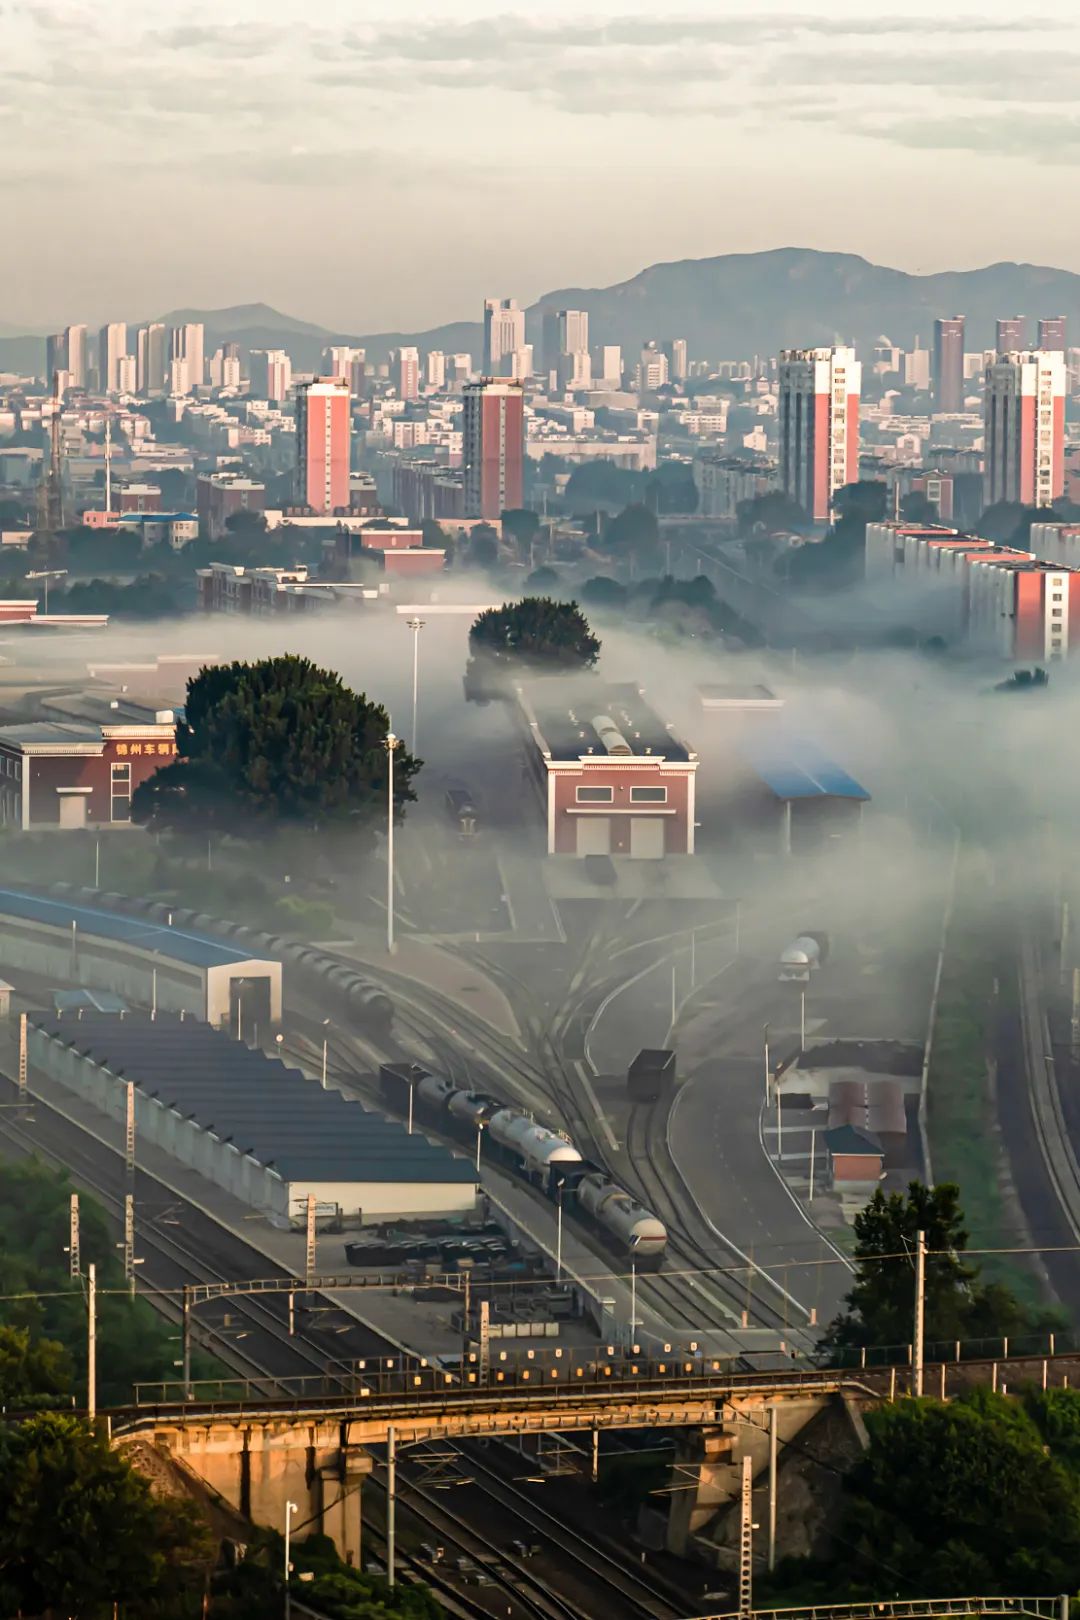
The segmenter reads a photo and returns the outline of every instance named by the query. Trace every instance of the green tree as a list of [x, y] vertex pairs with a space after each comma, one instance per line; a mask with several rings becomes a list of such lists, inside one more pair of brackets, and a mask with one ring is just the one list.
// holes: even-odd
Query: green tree
[[925, 1232], [927, 1252], [925, 1275], [925, 1337], [927, 1344], [1008, 1336], [1053, 1325], [1050, 1313], [1029, 1313], [1006, 1286], [982, 1282], [979, 1268], [962, 1258], [969, 1242], [957, 1186], [946, 1183], [930, 1188], [913, 1180], [906, 1194], [878, 1191], [854, 1220], [856, 1279], [846, 1298], [847, 1309], [832, 1321], [822, 1347], [842, 1362], [845, 1349], [854, 1346], [900, 1347], [912, 1342], [914, 1311], [914, 1261], [917, 1232]]
[[0, 1600], [5, 1614], [89, 1617], [112, 1612], [112, 1605], [134, 1605], [132, 1612], [148, 1613], [156, 1601], [162, 1613], [182, 1613], [182, 1591], [201, 1587], [208, 1573], [210, 1548], [191, 1511], [176, 1504], [157, 1504], [144, 1480], [100, 1437], [71, 1416], [47, 1412], [5, 1431], [0, 1439]]
[[558, 586], [560, 582], [560, 577], [557, 571], [549, 566], [544, 565], [535, 569], [526, 577], [525, 585], [530, 594], [538, 594]]
[[587, 605], [600, 609], [624, 609], [627, 602], [627, 588], [620, 581], [605, 575], [598, 575], [586, 581], [581, 588], [581, 598]]
[[900, 515], [904, 522], [916, 525], [935, 525], [941, 523], [937, 504], [921, 491], [910, 491], [900, 499]]
[[867, 1416], [871, 1447], [848, 1481], [852, 1499], [844, 1530], [845, 1570], [856, 1594], [911, 1596], [1072, 1592], [1080, 1579], [1080, 1501], [1076, 1480], [1058, 1458], [1048, 1453], [1038, 1427], [1019, 1405], [983, 1391], [977, 1395], [946, 1404], [928, 1400], [886, 1405]]
[[601, 646], [576, 602], [560, 602], [546, 597], [526, 597], [517, 603], [486, 611], [477, 618], [470, 631], [470, 649], [499, 665], [528, 664], [536, 667], [560, 670], [591, 667], [596, 663]]
[[742, 536], [767, 535], [792, 531], [802, 532], [811, 526], [803, 509], [797, 502], [780, 490], [771, 490], [737, 503], [736, 512], [738, 533]]
[[469, 540], [468, 559], [471, 566], [487, 570], [495, 566], [499, 560], [499, 546], [497, 533], [492, 526], [486, 523], [482, 523], [475, 526], [471, 532]]
[[432, 519], [424, 518], [421, 524], [422, 546], [437, 549], [444, 549], [446, 544], [446, 535], [440, 524]]
[[611, 520], [598, 543], [600, 549], [613, 555], [633, 555], [640, 560], [658, 555], [659, 549], [659, 529], [656, 515], [643, 504], [638, 503], [626, 507]]
[[[205, 669], [188, 684], [185, 722], [176, 731], [180, 757], [140, 786], [133, 797], [132, 818], [145, 825], [203, 832], [212, 827], [247, 834], [285, 821], [310, 828], [336, 822], [369, 832], [382, 823], [389, 764], [384, 742], [390, 725], [385, 709], [346, 687], [338, 675], [299, 657], [290, 655]], [[395, 800], [399, 813], [415, 795], [410, 784], [420, 764], [401, 748], [395, 754]]]
[[225, 521], [225, 527], [230, 535], [259, 536], [266, 534], [267, 524], [264, 512], [242, 508], [229, 514]]
[[66, 1402], [74, 1385], [70, 1359], [61, 1343], [49, 1339], [32, 1340], [29, 1329], [0, 1325], [0, 1404], [5, 1408], [24, 1410]]
[[541, 525], [540, 516], [529, 508], [508, 509], [502, 512], [502, 531], [505, 538], [516, 547], [521, 557], [527, 560], [532, 546], [539, 536]]

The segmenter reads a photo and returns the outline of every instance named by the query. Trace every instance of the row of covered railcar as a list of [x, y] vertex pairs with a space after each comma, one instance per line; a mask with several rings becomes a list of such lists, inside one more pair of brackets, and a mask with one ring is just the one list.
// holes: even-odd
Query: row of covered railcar
[[381, 1065], [380, 1080], [385, 1098], [399, 1111], [408, 1105], [410, 1091], [413, 1109], [421, 1117], [479, 1147], [484, 1154], [513, 1169], [555, 1201], [571, 1202], [582, 1216], [623, 1259], [633, 1259], [638, 1269], [656, 1269], [661, 1264], [669, 1236], [663, 1222], [612, 1181], [604, 1170], [587, 1161], [569, 1137], [537, 1122], [527, 1113], [490, 1096], [461, 1089], [449, 1079], [413, 1064], [392, 1063]]

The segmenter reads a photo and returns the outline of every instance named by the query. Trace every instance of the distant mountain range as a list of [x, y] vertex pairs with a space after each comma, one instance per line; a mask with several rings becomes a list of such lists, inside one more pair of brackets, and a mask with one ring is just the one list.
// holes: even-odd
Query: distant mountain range
[[[592, 341], [622, 344], [628, 356], [648, 338], [686, 337], [691, 356], [713, 360], [775, 353], [779, 348], [853, 341], [866, 358], [880, 334], [907, 348], [919, 337], [928, 346], [936, 315], [966, 315], [969, 350], [992, 346], [994, 321], [1000, 316], [1027, 315], [1033, 344], [1038, 316], [1068, 316], [1071, 337], [1080, 345], [1080, 275], [1051, 268], [1005, 262], [974, 270], [920, 276], [872, 264], [858, 256], [801, 249], [780, 249], [755, 254], [735, 254], [655, 265], [624, 282], [605, 288], [562, 287], [547, 294], [527, 310], [528, 338], [539, 343], [543, 307], [587, 309]], [[217, 310], [175, 310], [159, 318], [171, 324], [200, 319], [206, 326], [207, 353], [229, 338], [249, 348], [283, 347], [301, 371], [318, 367], [322, 348], [333, 343], [364, 347], [373, 361], [385, 360], [390, 349], [409, 344], [450, 352], [469, 351], [479, 363], [483, 330], [479, 321], [458, 321], [420, 332], [342, 333], [299, 320], [258, 303]], [[44, 370], [44, 343], [39, 334], [0, 336], [0, 369]]]

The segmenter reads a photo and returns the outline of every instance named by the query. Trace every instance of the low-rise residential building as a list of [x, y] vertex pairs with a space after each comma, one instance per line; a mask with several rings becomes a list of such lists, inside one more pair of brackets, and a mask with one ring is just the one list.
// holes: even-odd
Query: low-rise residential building
[[698, 515], [732, 521], [736, 518], [738, 503], [753, 499], [777, 487], [777, 470], [773, 464], [711, 452], [696, 456], [693, 465], [693, 475], [699, 498]]
[[217, 542], [224, 538], [228, 531], [227, 524], [230, 517], [239, 512], [263, 513], [266, 503], [265, 483], [227, 472], [215, 472], [198, 476], [196, 488], [197, 496], [196, 503], [200, 531], [204, 538]]

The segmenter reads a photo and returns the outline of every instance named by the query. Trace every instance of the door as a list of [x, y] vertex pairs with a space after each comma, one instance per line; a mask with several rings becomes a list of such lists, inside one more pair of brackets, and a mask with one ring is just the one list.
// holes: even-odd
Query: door
[[593, 855], [610, 855], [610, 818], [605, 816], [580, 816], [577, 820], [577, 856], [582, 857]]
[[59, 799], [59, 826], [64, 829], [84, 828], [87, 823], [87, 795], [80, 794], [60, 794]]
[[643, 859], [661, 859], [665, 853], [665, 837], [664, 822], [662, 818], [636, 816], [631, 819], [630, 832], [630, 853], [632, 858]]

